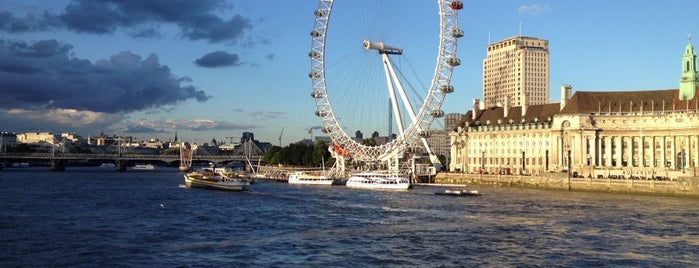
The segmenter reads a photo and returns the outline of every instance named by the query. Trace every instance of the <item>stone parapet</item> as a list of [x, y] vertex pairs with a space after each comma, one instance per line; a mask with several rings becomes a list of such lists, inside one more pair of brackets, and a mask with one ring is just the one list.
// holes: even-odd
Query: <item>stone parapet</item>
[[469, 184], [514, 187], [560, 190], [604, 192], [658, 195], [699, 197], [699, 177], [682, 177], [672, 181], [648, 180], [573, 178], [568, 178], [567, 173], [550, 173], [543, 176], [522, 176], [500, 175], [490, 175], [455, 173], [439, 173], [435, 179], [435, 183], [440, 184]]

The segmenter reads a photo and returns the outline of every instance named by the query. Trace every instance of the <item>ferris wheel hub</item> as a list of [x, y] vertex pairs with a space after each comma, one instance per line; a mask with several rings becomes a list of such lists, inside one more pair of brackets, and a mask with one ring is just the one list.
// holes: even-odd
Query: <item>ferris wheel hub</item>
[[400, 48], [385, 45], [383, 42], [373, 42], [369, 40], [364, 40], [363, 45], [364, 49], [367, 50], [372, 50], [370, 49], [376, 50], [381, 54], [401, 55], [402, 53], [402, 49]]

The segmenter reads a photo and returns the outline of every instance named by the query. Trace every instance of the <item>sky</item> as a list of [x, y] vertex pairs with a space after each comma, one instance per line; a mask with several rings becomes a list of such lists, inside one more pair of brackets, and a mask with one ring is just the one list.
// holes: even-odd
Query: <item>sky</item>
[[[181, 140], [199, 142], [239, 140], [243, 132], [253, 132], [257, 140], [279, 144], [286, 145], [309, 137], [308, 130], [320, 128], [320, 120], [313, 114], [316, 108], [310, 95], [311, 89], [309, 53], [316, 1], [148, 0], [1, 0], [0, 5], [0, 130], [19, 133], [40, 131], [69, 132], [85, 136], [101, 133], [132, 136], [141, 140], [156, 138], [170, 141], [176, 132]], [[502, 0], [498, 1], [464, 1], [464, 8], [459, 13], [459, 26], [466, 34], [458, 43], [457, 54], [462, 64], [454, 69], [451, 82], [456, 92], [447, 96], [442, 106], [445, 113], [464, 113], [471, 108], [473, 99], [482, 96], [482, 62], [487, 44], [520, 34], [549, 40], [551, 100], [557, 102], [560, 98], [560, 85], [571, 84], [574, 91], [612, 91], [678, 89], [682, 55], [690, 34], [699, 36], [699, 0], [653, 1], [649, 0], [529, 1]], [[409, 27], [423, 26], [415, 12], [390, 18]], [[335, 10], [348, 10], [362, 4], [342, 5], [337, 1]], [[425, 40], [416, 38], [413, 45], [419, 47]], [[425, 2], [400, 1], [407, 6]], [[433, 70], [434, 64], [415, 68]]]

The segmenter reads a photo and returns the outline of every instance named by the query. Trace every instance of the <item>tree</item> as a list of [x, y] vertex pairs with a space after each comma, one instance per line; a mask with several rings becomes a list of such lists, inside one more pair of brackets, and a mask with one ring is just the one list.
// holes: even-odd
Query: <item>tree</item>
[[274, 164], [279, 164], [279, 155], [282, 149], [281, 147], [277, 146], [272, 146], [265, 154], [264, 159], [267, 163]]
[[313, 165], [324, 165], [323, 161], [328, 159], [330, 156], [330, 154], [328, 150], [328, 146], [323, 142], [319, 141], [314, 144], [314, 145], [312, 149], [312, 161]]
[[447, 167], [447, 159], [445, 155], [441, 154], [438, 157], [438, 158], [440, 162], [443, 167]]
[[369, 138], [362, 140], [362, 144], [368, 146], [376, 146], [377, 144], [375, 139], [373, 138]]
[[[313, 166], [317, 167], [328, 163], [332, 165], [334, 161], [327, 149], [329, 147], [323, 142], [317, 142], [316, 144], [310, 145], [303, 143], [295, 143], [285, 147], [274, 146], [265, 154], [264, 158], [267, 163], [272, 164], [294, 165], [299, 166]], [[327, 163], [322, 163], [324, 159]]]

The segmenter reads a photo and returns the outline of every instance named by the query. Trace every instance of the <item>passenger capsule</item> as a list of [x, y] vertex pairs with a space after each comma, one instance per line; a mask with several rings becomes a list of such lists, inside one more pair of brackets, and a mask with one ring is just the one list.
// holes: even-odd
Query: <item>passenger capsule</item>
[[461, 65], [460, 64], [460, 59], [452, 57], [451, 57], [447, 59], [447, 64], [453, 67]]
[[323, 110], [324, 111], [318, 111], [318, 109], [315, 113], [316, 116], [321, 117], [325, 117], [327, 114], [327, 112]]
[[464, 34], [463, 30], [462, 30], [457, 27], [453, 27], [451, 31], [451, 36], [457, 38], [463, 37], [464, 35]]
[[316, 17], [325, 17], [325, 12], [319, 9], [316, 9], [314, 13]]
[[450, 85], [446, 84], [445, 85], [441, 85], [440, 88], [441, 92], [444, 93], [453, 93], [454, 91], [454, 87]]
[[311, 31], [310, 35], [312, 36], [310, 37], [316, 38], [322, 36], [322, 34], [316, 30], [312, 30], [314, 31]]
[[322, 93], [317, 91], [314, 91], [311, 93], [311, 97], [316, 98], [322, 98], [323, 96], [323, 94]]
[[423, 130], [419, 132], [419, 136], [424, 137], [422, 138], [426, 138], [430, 137], [430, 132], [426, 130]]
[[440, 118], [444, 116], [444, 111], [437, 109], [435, 109], [430, 112], [431, 116], [438, 118]]
[[317, 79], [321, 77], [320, 76], [318, 72], [312, 71], [314, 72], [310, 72], [308, 76], [313, 79]]
[[310, 58], [318, 58], [320, 55], [321, 54], [314, 50], [310, 52], [308, 53], [310, 54], [308, 54]]
[[461, 1], [455, 0], [450, 3], [450, 8], [454, 10], [461, 10], [463, 7], [463, 3]]

